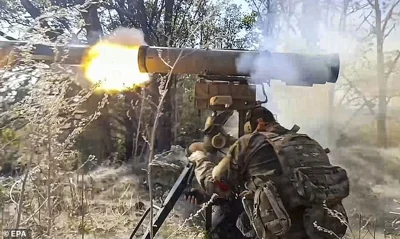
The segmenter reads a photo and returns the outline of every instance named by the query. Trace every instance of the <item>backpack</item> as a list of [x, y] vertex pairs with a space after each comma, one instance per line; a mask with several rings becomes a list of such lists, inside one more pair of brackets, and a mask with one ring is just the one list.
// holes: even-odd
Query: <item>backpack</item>
[[[264, 135], [266, 140], [273, 148], [281, 165], [282, 173], [278, 176], [268, 171], [265, 176], [252, 177], [246, 184], [247, 191], [243, 192], [243, 204], [257, 234], [259, 238], [275, 238], [286, 234], [291, 228], [292, 224], [289, 213], [299, 208], [304, 208], [303, 218], [304, 230], [309, 238], [339, 238], [344, 236], [346, 232], [348, 219], [341, 201], [349, 195], [349, 181], [346, 170], [338, 166], [334, 166], [330, 164], [327, 150], [323, 149], [320, 144], [305, 134], [299, 134], [294, 131], [281, 135], [269, 132], [257, 132]], [[267, 144], [263, 142], [256, 142], [256, 144], [247, 155], [250, 157]], [[249, 159], [245, 159], [248, 164]]]

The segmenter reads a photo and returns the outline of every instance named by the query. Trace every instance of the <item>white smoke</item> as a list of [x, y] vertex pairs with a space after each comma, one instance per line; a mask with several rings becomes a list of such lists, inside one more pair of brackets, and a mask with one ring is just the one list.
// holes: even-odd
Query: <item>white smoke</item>
[[[314, 29], [307, 28], [301, 35], [288, 34], [288, 29], [281, 29], [281, 34], [272, 36], [270, 30], [260, 29], [261, 23], [257, 23], [255, 31], [259, 36], [257, 47], [261, 52], [254, 60], [254, 54], [245, 54], [236, 61], [238, 71], [243, 72], [250, 72], [250, 80], [252, 84], [263, 84], [268, 97], [268, 103], [263, 105], [276, 114], [279, 122], [286, 127], [291, 127], [297, 123], [301, 128], [301, 132], [310, 134], [311, 136], [324, 143], [327, 143], [328, 134], [327, 131], [329, 121], [327, 117], [329, 114], [329, 94], [332, 84], [325, 82], [332, 79], [332, 74], [331, 67], [341, 67], [334, 60], [330, 61], [324, 58], [308, 58], [299, 64], [300, 60], [295, 60], [288, 56], [295, 53], [311, 57], [317, 55], [340, 54], [340, 62], [344, 52], [347, 59], [353, 57], [354, 52], [342, 46], [336, 46], [343, 41], [333, 42], [339, 39], [347, 40], [347, 43], [353, 43], [356, 41], [349, 41], [350, 37], [345, 38], [341, 38], [342, 35], [332, 31], [328, 31], [322, 28], [316, 34], [319, 38], [314, 46], [310, 44], [304, 39], [304, 35], [312, 35]], [[257, 92], [257, 98], [262, 101], [264, 97], [259, 85]], [[309, 26], [319, 25], [314, 22], [307, 22]], [[289, 54], [287, 55], [273, 54], [271, 58], [271, 52]], [[279, 17], [275, 15], [273, 20], [280, 21]], [[314, 82], [313, 87], [309, 86], [309, 81]], [[311, 21], [313, 18], [308, 18], [302, 21]], [[265, 21], [270, 16], [264, 16]], [[350, 48], [356, 44], [350, 44]], [[265, 84], [270, 80], [270, 84]]]
[[119, 27], [106, 36], [102, 39], [113, 43], [117, 43], [123, 45], [133, 45], [137, 46], [140, 45], [148, 45], [146, 44], [143, 32], [139, 29], [131, 28]]

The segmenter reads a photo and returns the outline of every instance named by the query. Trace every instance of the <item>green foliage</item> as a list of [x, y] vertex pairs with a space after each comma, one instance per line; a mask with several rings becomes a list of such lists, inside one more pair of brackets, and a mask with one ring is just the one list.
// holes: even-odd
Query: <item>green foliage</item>
[[200, 130], [203, 126], [204, 123], [207, 116], [205, 113], [199, 115], [199, 111], [195, 108], [194, 93], [194, 85], [198, 77], [190, 76], [182, 79], [179, 83], [178, 92], [181, 96], [181, 100], [182, 102], [179, 107], [180, 123], [181, 127], [180, 128], [180, 136], [181, 140], [185, 142], [189, 142], [195, 139], [199, 139], [201, 136]]
[[1, 131], [1, 142], [7, 144], [11, 144], [16, 145], [20, 142], [17, 141], [17, 134], [15, 130], [8, 128], [6, 128]]
[[17, 162], [20, 157], [19, 146], [21, 142], [19, 138], [17, 136], [17, 132], [14, 130], [10, 128], [4, 128], [1, 132], [0, 147], [2, 147], [2, 149], [0, 155], [0, 169], [2, 168], [7, 171], [9, 167], [13, 168], [19, 163]]
[[251, 13], [247, 14], [244, 15], [242, 20], [241, 23], [241, 28], [243, 28], [247, 31], [251, 31], [255, 25], [256, 23], [257, 13], [253, 11]]

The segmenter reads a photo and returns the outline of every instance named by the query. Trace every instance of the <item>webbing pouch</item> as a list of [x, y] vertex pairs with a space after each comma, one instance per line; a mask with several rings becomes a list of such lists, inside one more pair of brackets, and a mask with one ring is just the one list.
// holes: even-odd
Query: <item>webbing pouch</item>
[[257, 234], [259, 238], [271, 238], [271, 235], [276, 236], [280, 236], [286, 234], [289, 230], [291, 226], [291, 221], [289, 216], [285, 208], [281, 199], [278, 194], [274, 185], [272, 181], [267, 181], [265, 184], [257, 188], [254, 194], [253, 218], [253, 223]]
[[332, 166], [319, 166], [317, 167], [302, 167], [294, 169], [292, 179], [293, 185], [296, 189], [301, 198], [307, 203], [313, 204], [315, 203], [319, 204], [325, 201], [328, 205], [337, 203], [349, 195], [349, 182], [346, 171], [340, 167]]

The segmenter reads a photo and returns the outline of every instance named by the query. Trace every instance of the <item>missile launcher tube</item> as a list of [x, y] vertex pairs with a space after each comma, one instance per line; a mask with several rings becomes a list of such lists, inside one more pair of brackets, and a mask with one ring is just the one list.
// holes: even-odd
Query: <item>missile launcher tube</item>
[[[140, 72], [155, 73], [166, 73], [170, 72], [172, 65], [174, 74], [185, 74], [208, 75], [225, 77], [232, 76], [248, 77], [252, 75], [252, 80], [259, 78], [261, 81], [272, 80], [280, 80], [288, 84], [299, 85], [307, 85], [331, 83], [336, 83], [339, 74], [340, 62], [338, 55], [309, 55], [290, 53], [274, 53], [263, 51], [229, 50], [196, 49], [188, 48], [179, 48], [144, 46], [140, 46], [138, 54], [138, 63]], [[82, 59], [89, 47], [88, 45], [77, 45], [55, 46], [40, 44], [35, 44], [31, 50], [32, 55], [30, 58], [33, 60], [49, 62], [63, 62], [61, 64], [80, 65]], [[0, 59], [4, 57], [5, 51], [11, 47], [28, 45], [26, 42], [12, 41], [0, 41]]]
[[255, 51], [233, 50], [182, 49], [177, 48], [140, 46], [139, 51], [139, 68], [141, 72], [160, 73], [168, 73], [175, 62], [177, 63], [173, 68], [175, 73], [184, 74], [219, 75], [224, 76], [252, 76], [253, 74], [263, 74], [257, 77], [262, 81], [269, 78], [273, 80], [280, 80], [289, 84], [302, 84], [306, 85], [332, 83], [336, 83], [339, 73], [340, 65], [339, 56], [335, 54], [329, 55], [307, 55], [291, 53], [275, 53]]

